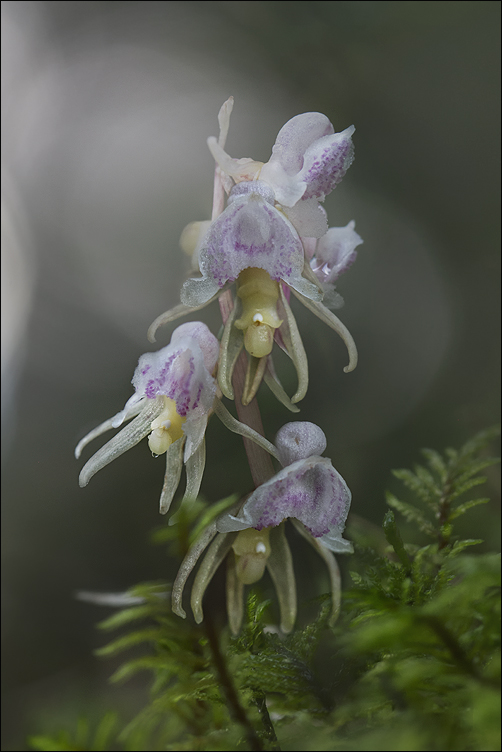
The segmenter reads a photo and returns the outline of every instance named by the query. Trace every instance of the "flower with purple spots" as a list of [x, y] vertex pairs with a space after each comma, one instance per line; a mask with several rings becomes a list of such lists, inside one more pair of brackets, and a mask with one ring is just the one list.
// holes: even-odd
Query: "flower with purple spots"
[[80, 441], [75, 451], [77, 460], [86, 444], [112, 428], [117, 428], [127, 421], [132, 421], [90, 458], [81, 471], [79, 479], [80, 486], [84, 487], [98, 471], [148, 436], [148, 443], [154, 457], [166, 453], [166, 472], [160, 500], [160, 512], [164, 514], [168, 511], [178, 486], [184, 462], [187, 474], [186, 499], [196, 499], [200, 488], [205, 462], [205, 447], [204, 436], [210, 414], [215, 411], [230, 430], [244, 435], [275, 454], [274, 447], [255, 432], [232, 418], [218, 399], [216, 381], [213, 375], [219, 355], [219, 342], [206, 325], [200, 322], [190, 322], [180, 326], [173, 332], [170, 344], [156, 352], [141, 355], [132, 380], [135, 392], [122, 411], [93, 430]]
[[350, 506], [351, 494], [344, 480], [333, 467], [329, 459], [320, 456], [326, 447], [326, 439], [322, 430], [314, 424], [307, 422], [291, 422], [282, 427], [276, 438], [276, 446], [283, 469], [272, 478], [258, 487], [247, 499], [236, 517], [228, 514], [220, 518], [217, 527], [218, 531], [223, 533], [253, 528], [258, 530], [279, 525], [284, 519], [293, 518], [302, 524], [307, 531], [335, 553], [352, 552], [352, 545], [343, 539], [342, 535]]
[[344, 480], [333, 467], [330, 460], [321, 456], [326, 447], [326, 438], [320, 427], [308, 422], [292, 422], [282, 427], [276, 437], [277, 456], [284, 468], [260, 486], [242, 502], [236, 504], [212, 523], [193, 544], [181, 566], [172, 590], [173, 612], [185, 618], [182, 600], [184, 585], [205, 548], [209, 547], [195, 579], [191, 595], [191, 604], [195, 619], [199, 623], [203, 620], [202, 601], [206, 589], [218, 566], [227, 556], [227, 608], [232, 631], [237, 634], [242, 622], [244, 585], [258, 581], [267, 568], [276, 588], [281, 612], [281, 627], [285, 633], [292, 630], [296, 616], [296, 587], [291, 554], [284, 530], [286, 520], [290, 518], [299, 533], [310, 542], [326, 563], [330, 576], [333, 601], [333, 619], [337, 615], [340, 605], [340, 576], [334, 553], [352, 553], [352, 544], [342, 538], [351, 500], [351, 494]]
[[[220, 112], [220, 139], [208, 138], [208, 145], [217, 163], [217, 175], [228, 197], [226, 209], [221, 206], [212, 222], [191, 223], [183, 232], [181, 243], [184, 250], [193, 252], [192, 265], [200, 271], [201, 276], [189, 278], [183, 285], [180, 305], [158, 317], [149, 329], [149, 339], [154, 342], [157, 327], [193, 310], [198, 310], [220, 295], [233, 282], [237, 282], [237, 293], [232, 313], [228, 318], [223, 336], [218, 375], [219, 388], [226, 397], [233, 400], [232, 374], [239, 352], [244, 348], [249, 355], [246, 383], [241, 402], [249, 404], [263, 378], [278, 398], [293, 412], [297, 411], [294, 405], [304, 397], [308, 386], [308, 368], [304, 347], [289, 303], [290, 291], [308, 308], [342, 337], [348, 349], [349, 363], [344, 370], [350, 372], [357, 366], [357, 350], [352, 337], [344, 325], [322, 302], [325, 292], [332, 293], [309, 263], [317, 238], [320, 245], [329, 233], [325, 212], [320, 204], [342, 179], [353, 159], [352, 126], [337, 134], [327, 117], [319, 113], [305, 113], [292, 118], [279, 132], [269, 161], [265, 164], [248, 159], [232, 159], [223, 149], [233, 103], [229, 99]], [[277, 378], [271, 357], [274, 340], [292, 358], [298, 377], [298, 388], [290, 401]]]

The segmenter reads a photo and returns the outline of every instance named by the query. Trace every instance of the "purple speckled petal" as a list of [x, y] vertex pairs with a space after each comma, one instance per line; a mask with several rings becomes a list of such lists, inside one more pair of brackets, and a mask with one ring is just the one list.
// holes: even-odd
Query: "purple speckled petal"
[[318, 456], [322, 455], [325, 450], [327, 445], [326, 436], [320, 427], [310, 422], [302, 421], [295, 421], [286, 424], [278, 431], [275, 442], [278, 452], [280, 462], [284, 467], [302, 459], [305, 459], [313, 455]]
[[270, 480], [258, 487], [244, 504], [237, 516], [226, 514], [219, 518], [217, 525], [219, 531], [226, 532], [243, 529], [244, 525], [258, 530], [279, 525], [284, 519], [290, 517], [298, 519], [314, 537], [319, 538], [328, 534], [332, 537], [342, 534], [350, 506], [351, 494], [344, 480], [333, 467], [329, 458], [313, 456], [293, 463], [285, 468]]
[[162, 395], [174, 400], [178, 414], [182, 417], [187, 417], [196, 410], [201, 417], [211, 410], [216, 390], [215, 382], [205, 365], [203, 353], [197, 341], [191, 336], [174, 336], [174, 342], [158, 351], [141, 356], [132, 381], [137, 393], [150, 399]]
[[289, 175], [294, 175], [302, 169], [304, 155], [310, 145], [319, 139], [334, 133], [334, 128], [326, 116], [317, 112], [308, 112], [296, 116], [289, 120], [280, 130], [273, 148], [270, 162], [278, 161]]
[[171, 344], [175, 344], [183, 337], [190, 337], [196, 341], [202, 352], [205, 366], [211, 374], [218, 360], [219, 354], [219, 343], [216, 337], [212, 334], [207, 325], [201, 322], [188, 322], [176, 328], [172, 334], [171, 340]]
[[321, 201], [331, 192], [342, 179], [353, 160], [353, 147], [351, 138], [355, 129], [353, 125], [342, 132], [327, 136], [316, 141], [308, 148], [305, 154], [303, 167], [297, 178], [306, 182], [307, 186], [302, 199], [316, 198]]
[[318, 242], [314, 257], [311, 262], [311, 267], [323, 287], [331, 285], [353, 264], [357, 256], [356, 248], [364, 242], [355, 230], [355, 222], [351, 221], [344, 227], [332, 227]]
[[[200, 267], [205, 279], [209, 280], [221, 289], [226, 282], [235, 280], [243, 269], [251, 267], [261, 268], [267, 271], [274, 280], [282, 279], [296, 288], [302, 285], [301, 277], [304, 263], [304, 253], [302, 244], [298, 235], [294, 228], [284, 215], [259, 193], [251, 192], [246, 195], [238, 195], [229, 205], [220, 217], [212, 224], [200, 253]], [[200, 284], [202, 280], [188, 280], [182, 293], [182, 303], [190, 291], [189, 286], [193, 281]]]

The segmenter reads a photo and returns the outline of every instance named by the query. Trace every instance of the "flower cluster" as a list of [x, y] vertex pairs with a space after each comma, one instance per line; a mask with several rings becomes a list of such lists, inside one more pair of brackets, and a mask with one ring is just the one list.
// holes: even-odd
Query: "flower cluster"
[[[260, 434], [260, 422], [235, 419], [221, 402], [222, 395], [236, 402], [237, 413], [243, 418], [241, 406], [252, 404], [262, 379], [287, 408], [295, 413], [308, 388], [308, 369], [304, 347], [290, 304], [291, 293], [342, 337], [349, 354], [348, 373], [357, 365], [357, 351], [350, 333], [332, 311], [343, 303], [334, 286], [338, 278], [354, 262], [361, 239], [350, 221], [345, 228], [329, 228], [321, 202], [341, 181], [353, 159], [352, 126], [337, 134], [326, 116], [310, 112], [292, 118], [279, 132], [268, 163], [230, 157], [224, 149], [233, 102], [230, 98], [219, 111], [220, 136], [207, 141], [216, 162], [214, 207], [211, 221], [193, 222], [183, 231], [180, 244], [191, 257], [193, 275], [181, 288], [181, 304], [158, 317], [147, 332], [151, 342], [160, 326], [202, 308], [218, 297], [225, 322], [220, 343], [203, 322], [190, 322], [175, 328], [169, 346], [141, 356], [132, 380], [134, 393], [121, 411], [89, 433], [76, 448], [77, 459], [87, 444], [108, 430], [127, 424], [86, 463], [80, 474], [80, 486], [85, 486], [96, 472], [146, 437], [153, 456], [166, 454], [166, 472], [160, 500], [160, 513], [169, 511], [185, 464], [187, 480], [183, 504], [198, 497], [205, 464], [205, 435], [209, 419], [214, 412], [228, 428], [255, 443], [264, 457], [273, 456], [283, 468], [275, 472], [270, 459], [261, 463], [248, 451], [256, 489], [208, 525], [188, 551], [173, 587], [172, 602], [175, 613], [184, 617], [182, 598], [185, 583], [207, 546], [193, 585], [191, 603], [196, 622], [203, 620], [202, 597], [219, 564], [227, 558], [227, 599], [230, 627], [237, 633], [242, 622], [244, 585], [259, 581], [266, 568], [275, 584], [280, 606], [282, 630], [291, 631], [296, 617], [296, 590], [291, 552], [283, 529], [288, 518], [324, 559], [330, 574], [335, 615], [339, 606], [339, 572], [333, 553], [351, 553], [352, 547], [342, 536], [352, 496], [344, 480], [323, 455], [327, 441], [321, 428], [309, 422], [286, 423], [272, 444]], [[290, 399], [276, 376], [272, 355], [274, 343], [290, 356], [297, 371], [298, 389]], [[246, 357], [245, 378], [236, 377], [236, 363]], [[229, 290], [236, 283], [235, 298]]]

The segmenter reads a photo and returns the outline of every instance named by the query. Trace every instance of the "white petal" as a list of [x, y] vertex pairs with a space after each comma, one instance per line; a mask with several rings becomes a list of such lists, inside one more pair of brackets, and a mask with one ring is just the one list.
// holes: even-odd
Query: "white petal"
[[315, 197], [297, 203], [291, 208], [285, 208], [284, 211], [289, 220], [302, 238], [322, 238], [328, 230], [328, 226], [326, 212]]
[[304, 155], [309, 146], [314, 142], [325, 136], [333, 134], [334, 128], [326, 116], [317, 112], [308, 112], [296, 116], [291, 119], [283, 126], [278, 135], [272, 151], [271, 161], [278, 161], [289, 175], [293, 175], [302, 169]]

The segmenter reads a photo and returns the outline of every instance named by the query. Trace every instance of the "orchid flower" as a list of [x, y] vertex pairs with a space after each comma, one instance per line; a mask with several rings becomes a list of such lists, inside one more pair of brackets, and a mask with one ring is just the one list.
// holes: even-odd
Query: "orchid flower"
[[321, 456], [326, 447], [326, 438], [320, 427], [308, 422], [292, 422], [282, 427], [276, 437], [277, 456], [283, 467], [281, 471], [260, 486], [242, 502], [237, 504], [210, 524], [192, 546], [182, 563], [172, 591], [172, 609], [178, 616], [186, 617], [182, 602], [184, 585], [205, 548], [209, 547], [196, 576], [191, 593], [191, 605], [197, 624], [203, 620], [202, 598], [209, 583], [220, 564], [227, 555], [227, 606], [231, 629], [235, 634], [239, 631], [243, 613], [243, 587], [259, 580], [267, 569], [274, 583], [278, 596], [281, 614], [281, 628], [285, 633], [292, 630], [296, 616], [296, 587], [291, 553], [284, 532], [285, 519], [291, 519], [295, 527], [316, 549], [328, 566], [333, 597], [333, 619], [337, 615], [340, 605], [340, 576], [334, 553], [352, 553], [353, 547], [342, 536], [351, 501], [351, 494], [344, 480], [332, 465], [330, 460]]
[[[309, 264], [311, 243], [325, 235], [328, 229], [325, 212], [320, 204], [342, 179], [353, 159], [352, 126], [337, 134], [327, 117], [319, 113], [305, 113], [292, 118], [279, 132], [270, 160], [265, 164], [248, 159], [232, 159], [223, 149], [231, 108], [227, 101], [224, 118], [220, 117], [220, 139], [209, 138], [208, 145], [218, 165], [218, 173], [228, 195], [227, 208], [210, 223], [191, 223], [182, 236], [183, 250], [193, 253], [191, 266], [199, 268], [201, 276], [188, 279], [181, 290], [181, 305], [159, 316], [149, 328], [149, 340], [154, 341], [157, 327], [188, 312], [200, 309], [217, 297], [233, 282], [237, 282], [237, 295], [233, 311], [225, 325], [218, 371], [219, 385], [224, 395], [233, 400], [232, 376], [234, 365], [244, 346], [250, 357], [242, 402], [251, 402], [263, 377], [285, 406], [296, 412], [294, 404], [304, 398], [308, 384], [308, 366], [304, 348], [289, 302], [289, 291], [341, 336], [348, 348], [349, 362], [344, 371], [352, 371], [357, 365], [357, 350], [351, 335], [339, 319], [322, 302], [325, 289]], [[293, 360], [298, 376], [298, 389], [290, 401], [277, 379], [270, 356], [275, 340]]]
[[347, 271], [356, 259], [357, 255], [356, 247], [364, 242], [355, 231], [355, 222], [351, 221], [344, 227], [331, 227], [324, 236], [317, 240], [313, 256], [310, 262], [310, 266], [322, 287], [324, 292], [323, 304], [330, 308], [340, 308], [344, 300], [335, 291], [335, 283], [341, 275]]
[[205, 463], [205, 433], [209, 416], [214, 410], [229, 429], [254, 441], [271, 453], [276, 454], [273, 445], [254, 431], [231, 416], [218, 398], [216, 381], [213, 375], [219, 354], [219, 342], [202, 322], [190, 322], [180, 326], [173, 332], [170, 344], [158, 351], [141, 355], [132, 380], [135, 392], [120, 412], [94, 429], [81, 440], [75, 450], [77, 460], [86, 445], [94, 439], [112, 428], [118, 428], [126, 421], [134, 419], [87, 461], [79, 476], [80, 487], [84, 487], [97, 472], [148, 436], [148, 443], [153, 456], [166, 455], [166, 471], [160, 499], [160, 513], [165, 514], [169, 509], [180, 480], [183, 462], [186, 466], [187, 482], [184, 500], [196, 498], [200, 489]]

